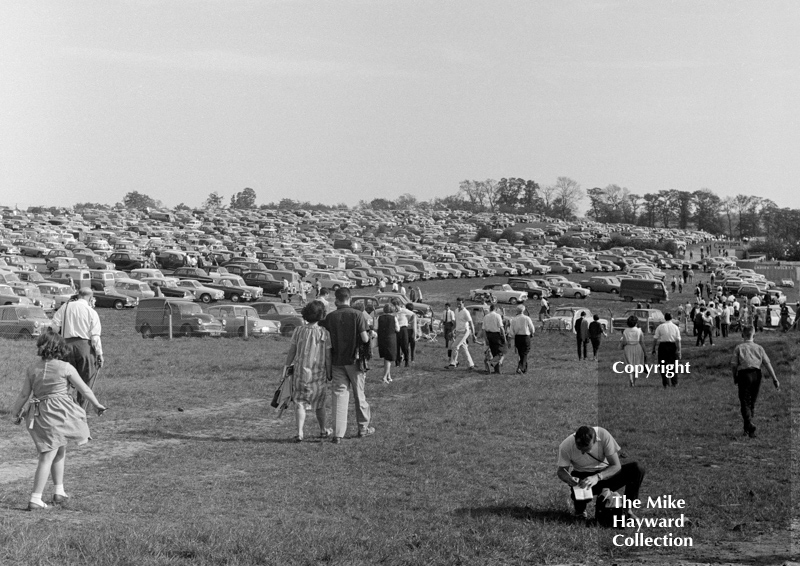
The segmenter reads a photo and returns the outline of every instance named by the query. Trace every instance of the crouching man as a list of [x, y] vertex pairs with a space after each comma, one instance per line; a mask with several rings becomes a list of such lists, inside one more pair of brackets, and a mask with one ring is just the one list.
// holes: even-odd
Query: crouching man
[[[645, 474], [644, 470], [636, 461], [621, 465], [619, 457], [620, 447], [608, 431], [600, 427], [581, 426], [578, 430], [563, 441], [559, 447], [557, 476], [572, 488], [577, 486], [591, 491], [591, 496], [598, 496], [605, 487], [615, 492], [625, 487], [624, 493], [629, 500], [638, 499], [640, 487]], [[582, 499], [576, 498], [575, 490], [571, 489], [571, 495], [575, 508], [575, 519], [587, 519], [586, 509], [592, 498], [588, 496]], [[626, 509], [628, 516], [634, 517], [633, 513]]]

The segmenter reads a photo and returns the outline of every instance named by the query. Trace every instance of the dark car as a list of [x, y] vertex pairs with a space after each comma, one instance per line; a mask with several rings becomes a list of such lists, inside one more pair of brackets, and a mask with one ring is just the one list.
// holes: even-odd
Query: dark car
[[250, 305], [258, 312], [260, 319], [277, 321], [281, 323], [281, 333], [285, 336], [291, 336], [295, 329], [304, 324], [302, 317], [298, 314], [292, 306], [287, 304], [267, 301], [258, 301]]
[[609, 276], [594, 276], [586, 280], [580, 281], [581, 286], [589, 289], [593, 292], [602, 292], [614, 294], [619, 294], [620, 286], [620, 281], [617, 277]]
[[256, 286], [262, 288], [264, 295], [268, 295], [279, 296], [283, 285], [282, 281], [278, 281], [272, 274], [261, 271], [247, 271], [241, 274], [241, 275], [247, 285], [252, 286]]
[[114, 252], [109, 256], [108, 261], [114, 264], [116, 269], [127, 271], [143, 268], [145, 264], [144, 258], [134, 253], [127, 251], [122, 251], [118, 252]]
[[107, 308], [112, 308], [116, 310], [122, 310], [126, 308], [132, 308], [136, 307], [138, 303], [138, 299], [125, 295], [117, 291], [112, 287], [107, 287], [102, 290], [95, 290], [93, 294], [96, 307]]
[[549, 291], [543, 289], [534, 281], [530, 279], [510, 277], [508, 283], [514, 291], [526, 291], [529, 299], [541, 299], [542, 295], [549, 295]]
[[177, 267], [171, 275], [179, 279], [191, 279], [196, 280], [202, 283], [210, 283], [215, 282], [215, 279], [208, 274], [204, 269], [197, 267], [191, 267], [186, 266], [186, 267]]

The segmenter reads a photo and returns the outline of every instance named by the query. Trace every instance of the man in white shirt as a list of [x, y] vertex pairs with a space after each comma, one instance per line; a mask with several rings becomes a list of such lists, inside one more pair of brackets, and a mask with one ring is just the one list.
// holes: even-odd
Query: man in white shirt
[[731, 305], [725, 304], [722, 308], [720, 315], [721, 317], [721, 329], [722, 337], [728, 338], [728, 336], [732, 313], [733, 309]]
[[[624, 487], [624, 494], [628, 500], [638, 499], [640, 487], [646, 471], [636, 461], [621, 465], [619, 457], [620, 447], [608, 431], [600, 427], [581, 426], [574, 434], [569, 436], [559, 445], [557, 477], [571, 487], [591, 489], [592, 495], [599, 495], [605, 487], [615, 492]], [[575, 518], [585, 520], [587, 507], [592, 498], [580, 500], [576, 499], [574, 490], [570, 490], [575, 508]], [[635, 518], [634, 514], [626, 509], [628, 515]]]
[[510, 332], [514, 337], [515, 347], [519, 357], [518, 366], [516, 370], [516, 374], [523, 374], [527, 373], [528, 365], [527, 359], [531, 348], [531, 341], [532, 337], [535, 333], [535, 327], [530, 317], [525, 314], [526, 306], [521, 304], [517, 306], [519, 314], [512, 319], [510, 327]]
[[[89, 288], [84, 287], [79, 290], [77, 299], [65, 302], [53, 316], [53, 323], [54, 331], [60, 332], [68, 346], [67, 361], [75, 368], [87, 386], [91, 387], [92, 381], [97, 372], [104, 364], [104, 360], [101, 339], [101, 326], [98, 314], [92, 307], [93, 291]], [[83, 405], [83, 397], [78, 392], [77, 403]]]
[[458, 365], [459, 350], [463, 349], [468, 363], [468, 369], [473, 370], [475, 366], [467, 345], [467, 340], [470, 335], [474, 335], [475, 331], [473, 322], [469, 311], [465, 308], [463, 299], [459, 298], [457, 300], [456, 323], [454, 337], [454, 345], [448, 369], [455, 369]]
[[540, 323], [545, 318], [549, 316], [549, 305], [543, 294], [542, 294], [541, 301], [541, 306], [539, 312], [539, 317]]
[[484, 317], [482, 326], [487, 346], [489, 348], [492, 358], [485, 361], [486, 373], [491, 373], [493, 367], [495, 374], [500, 374], [506, 346], [506, 339], [504, 325], [502, 317], [496, 310], [496, 305], [492, 303], [489, 307], [489, 313]]
[[[655, 362], [674, 367], [675, 362], [681, 359], [681, 335], [680, 328], [672, 322], [672, 317], [670, 313], [665, 313], [664, 317], [666, 322], [658, 326], [654, 333], [654, 342], [652, 352], [654, 354], [659, 353]], [[667, 378], [666, 373], [662, 373], [662, 384], [665, 389], [671, 383], [674, 388], [677, 384], [677, 370], [672, 378]]]

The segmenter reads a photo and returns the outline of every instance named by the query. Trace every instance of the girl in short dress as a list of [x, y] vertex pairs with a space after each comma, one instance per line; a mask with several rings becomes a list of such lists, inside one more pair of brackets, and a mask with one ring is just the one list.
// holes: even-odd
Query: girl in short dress
[[[37, 341], [39, 360], [28, 368], [21, 392], [13, 406], [12, 413], [17, 424], [24, 420], [38, 452], [38, 463], [34, 480], [34, 486], [28, 506], [29, 511], [47, 509], [48, 505], [41, 500], [48, 476], [52, 477], [54, 485], [53, 504], [66, 504], [69, 496], [64, 491], [64, 473], [66, 448], [68, 444], [85, 444], [90, 438], [85, 412], [72, 398], [68, 391], [69, 383], [73, 385], [81, 395], [92, 403], [99, 415], [105, 410], [89, 387], [84, 382], [72, 365], [61, 360], [66, 354], [66, 343], [58, 333], [46, 332]], [[23, 408], [30, 398], [30, 403], [24, 412]]]

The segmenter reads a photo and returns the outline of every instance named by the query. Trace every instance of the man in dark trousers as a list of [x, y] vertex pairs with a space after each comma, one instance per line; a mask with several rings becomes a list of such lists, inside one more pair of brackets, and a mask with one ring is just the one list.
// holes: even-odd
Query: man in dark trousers
[[[557, 475], [559, 479], [571, 487], [591, 489], [592, 495], [599, 495], [605, 487], [616, 492], [624, 486], [625, 490], [624, 494], [628, 500], [638, 499], [640, 487], [646, 471], [636, 462], [621, 464], [619, 455], [620, 447], [608, 431], [600, 427], [581, 426], [560, 444], [558, 452]], [[575, 496], [575, 491], [570, 490], [575, 509], [575, 519], [586, 519], [586, 510], [591, 498], [579, 500]], [[626, 510], [628, 516], [635, 517], [630, 511]]]
[[[652, 352], [654, 355], [657, 353], [656, 363], [662, 363], [668, 366], [673, 366], [675, 362], [681, 359], [681, 337], [680, 328], [672, 322], [672, 317], [671, 313], [665, 313], [664, 317], [666, 322], [658, 326], [654, 333], [654, 342]], [[666, 377], [666, 373], [662, 373], [662, 384], [665, 389], [670, 383], [673, 387], [677, 386], [678, 379], [675, 371], [675, 375], [671, 378]]]
[[578, 359], [588, 359], [587, 354], [587, 345], [589, 341], [589, 323], [586, 318], [586, 311], [581, 311], [579, 319], [575, 323], [575, 329], [577, 341]]
[[762, 377], [761, 367], [765, 366], [770, 374], [776, 389], [781, 387], [768, 356], [762, 346], [754, 343], [754, 327], [746, 326], [742, 332], [743, 342], [737, 345], [734, 350], [731, 362], [734, 383], [738, 388], [739, 397], [744, 428], [744, 433], [751, 437], [755, 437], [756, 428], [752, 422], [754, 407], [760, 388]]
[[370, 407], [365, 398], [365, 384], [366, 374], [364, 368], [359, 364], [358, 351], [361, 344], [369, 342], [370, 338], [366, 321], [362, 313], [350, 306], [350, 290], [342, 287], [335, 291], [336, 310], [327, 315], [322, 324], [330, 332], [332, 349], [332, 362], [331, 373], [327, 378], [332, 381], [333, 400], [332, 405], [334, 424], [333, 444], [339, 444], [344, 436], [347, 428], [347, 415], [351, 387], [354, 391], [358, 438], [374, 434], [375, 430], [370, 424]]
[[[86, 384], [90, 385], [92, 379], [103, 365], [104, 361], [101, 339], [101, 326], [98, 314], [92, 307], [93, 292], [89, 287], [84, 287], [79, 290], [76, 298], [63, 304], [53, 316], [53, 330], [60, 333], [67, 343], [68, 351], [66, 360], [73, 366]], [[77, 400], [78, 404], [83, 404], [83, 397], [78, 393]]]
[[593, 322], [590, 323], [588, 329], [588, 335], [592, 345], [593, 353], [593, 361], [597, 361], [597, 353], [599, 349], [601, 341], [601, 336], [607, 336], [603, 329], [602, 325], [599, 321], [599, 316], [595, 314], [593, 317]]

